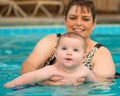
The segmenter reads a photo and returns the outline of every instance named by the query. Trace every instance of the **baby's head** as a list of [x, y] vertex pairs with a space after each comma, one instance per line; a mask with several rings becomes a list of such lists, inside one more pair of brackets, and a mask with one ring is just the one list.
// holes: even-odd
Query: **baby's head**
[[57, 45], [55, 53], [55, 57], [56, 57], [58, 63], [56, 64], [59, 64], [65, 68], [69, 70], [73, 70], [75, 69], [80, 65], [81, 65], [86, 55], [85, 53], [86, 51], [86, 47], [87, 43], [86, 45], [86, 40], [81, 36], [77, 33], [73, 32], [69, 32], [64, 34], [59, 38]]
[[[82, 47], [82, 48], [85, 54], [87, 45], [85, 38], [78, 34], [79, 33], [72, 32], [68, 32], [64, 34], [59, 38], [59, 39], [57, 43], [56, 49], [59, 45], [60, 47], [60, 44], [64, 42], [64, 43], [66, 42], [62, 39], [67, 38], [73, 39], [71, 40], [78, 39], [80, 41], [80, 45], [78, 46]], [[73, 43], [70, 42], [66, 44], [68, 44], [68, 45]], [[74, 43], [76, 43], [75, 41]]]

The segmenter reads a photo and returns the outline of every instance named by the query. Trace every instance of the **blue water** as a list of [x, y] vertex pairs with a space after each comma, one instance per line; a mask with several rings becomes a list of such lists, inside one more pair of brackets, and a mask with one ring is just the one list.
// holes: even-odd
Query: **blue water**
[[[25, 89], [17, 91], [13, 91], [10, 89], [4, 89], [2, 86], [4, 83], [18, 76], [19, 76], [19, 72], [21, 65], [21, 64], [27, 57], [34, 47], [35, 45], [40, 39], [48, 34], [57, 33], [63, 33], [66, 31], [65, 30], [64, 26], [36, 26], [32, 27], [28, 26], [30, 27], [4, 27], [0, 28], [0, 96], [85, 96], [94, 96], [119, 96], [120, 92], [119, 93], [120, 87], [120, 80], [119, 78], [114, 80], [115, 81], [108, 84], [97, 84], [89, 83], [78, 86], [56, 86], [58, 87], [52, 86], [38, 86]], [[116, 71], [120, 73], [120, 34], [119, 29], [120, 31], [120, 25], [97, 25], [93, 32], [91, 36], [91, 38], [103, 44], [111, 51], [113, 59], [115, 63], [116, 69]]]

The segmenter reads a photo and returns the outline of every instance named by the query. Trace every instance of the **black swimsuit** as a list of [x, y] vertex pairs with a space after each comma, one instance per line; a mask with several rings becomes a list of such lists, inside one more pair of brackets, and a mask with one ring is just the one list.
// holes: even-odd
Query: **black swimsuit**
[[[45, 66], [48, 65], [52, 65], [54, 63], [55, 59], [56, 59], [54, 55], [54, 51], [53, 51], [50, 57], [51, 58], [47, 58], [49, 59], [45, 62]], [[59, 33], [55, 35], [57, 35], [57, 39], [58, 38], [62, 35]]]
[[95, 53], [99, 48], [103, 46], [103, 45], [100, 44], [96, 44], [92, 49], [88, 55], [86, 59], [83, 63], [83, 64], [89, 68], [91, 71], [92, 69], [92, 63], [91, 65], [92, 61], [93, 57], [94, 57]]

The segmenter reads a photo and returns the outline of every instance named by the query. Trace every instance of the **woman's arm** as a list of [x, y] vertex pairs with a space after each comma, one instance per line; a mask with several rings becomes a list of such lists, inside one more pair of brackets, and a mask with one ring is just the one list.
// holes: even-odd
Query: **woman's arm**
[[53, 51], [55, 47], [57, 42], [57, 38], [56, 34], [51, 34], [53, 35], [49, 35], [45, 37], [38, 42], [33, 50], [26, 60], [23, 62], [21, 69], [21, 74], [22, 74], [35, 70], [43, 67], [44, 65], [44, 64], [48, 58], [49, 58]]
[[[101, 82], [109, 82], [113, 81], [115, 73], [115, 66], [113, 61], [112, 58], [110, 51], [104, 47], [102, 47], [95, 53], [95, 57], [94, 55], [92, 65], [93, 67], [92, 72], [88, 72], [89, 74], [88, 73], [88, 78], [87, 79], [91, 81], [95, 81], [96, 83], [96, 81]], [[86, 80], [86, 78], [78, 78], [77, 80], [78, 84]]]
[[92, 70], [98, 77], [109, 78], [114, 77], [115, 73], [115, 66], [113, 61], [112, 58], [110, 51], [106, 48], [105, 47], [101, 47], [96, 53], [93, 59], [93, 70]]

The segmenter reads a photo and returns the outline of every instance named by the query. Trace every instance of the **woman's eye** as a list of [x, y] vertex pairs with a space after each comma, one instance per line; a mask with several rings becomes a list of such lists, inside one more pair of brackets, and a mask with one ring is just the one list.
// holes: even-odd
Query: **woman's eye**
[[68, 17], [72, 20], [76, 19], [76, 17]]
[[86, 18], [82, 19], [85, 21], [89, 21], [91, 19]]

